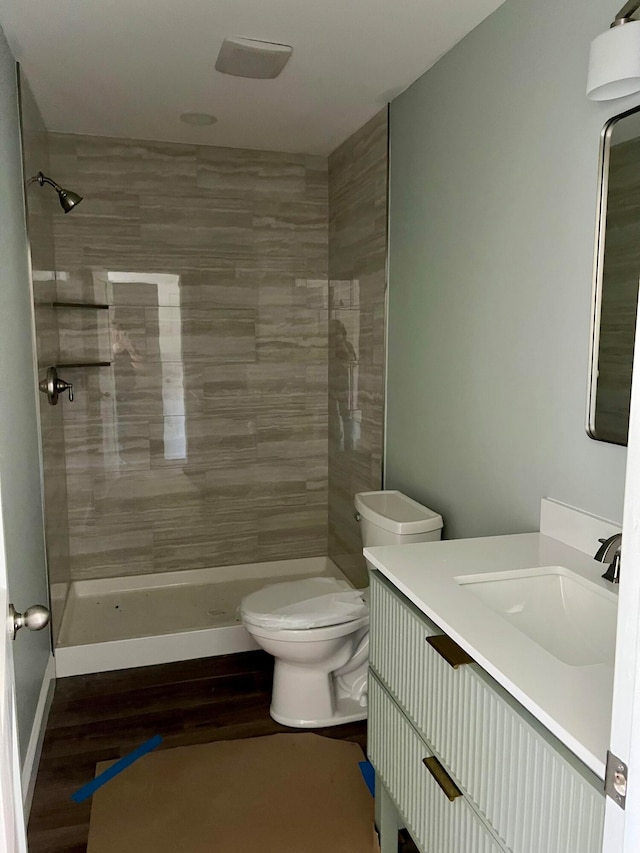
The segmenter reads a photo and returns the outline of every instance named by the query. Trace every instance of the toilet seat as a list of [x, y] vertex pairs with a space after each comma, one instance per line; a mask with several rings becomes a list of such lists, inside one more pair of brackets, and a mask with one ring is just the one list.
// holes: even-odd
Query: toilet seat
[[368, 616], [368, 606], [362, 592], [354, 589], [348, 583], [329, 577], [318, 577], [269, 585], [245, 597], [242, 602], [240, 612], [243, 621], [255, 627], [273, 631], [301, 631], [316, 628], [342, 625]]
[[265, 628], [248, 623], [245, 624], [246, 629], [254, 638], [271, 639], [276, 639], [300, 645], [307, 643], [315, 643], [322, 642], [351, 634], [362, 628], [368, 628], [369, 622], [369, 616], [367, 615], [353, 621], [308, 629], [283, 629]]

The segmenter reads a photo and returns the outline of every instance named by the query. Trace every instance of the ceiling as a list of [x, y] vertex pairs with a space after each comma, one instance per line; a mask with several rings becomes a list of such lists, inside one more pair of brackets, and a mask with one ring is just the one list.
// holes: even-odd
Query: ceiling
[[[308, 153], [327, 154], [439, 59], [444, 54], [505, 0], [323, 0], [319, 3], [301, 0], [59, 0], [2, 0], [0, 24], [32, 87], [48, 128], [54, 131]], [[220, 74], [213, 67], [224, 36], [239, 36], [293, 45], [293, 56], [280, 76], [273, 80], [247, 80]], [[190, 111], [213, 113], [219, 123], [206, 127], [192, 127], [179, 122], [179, 114]]]

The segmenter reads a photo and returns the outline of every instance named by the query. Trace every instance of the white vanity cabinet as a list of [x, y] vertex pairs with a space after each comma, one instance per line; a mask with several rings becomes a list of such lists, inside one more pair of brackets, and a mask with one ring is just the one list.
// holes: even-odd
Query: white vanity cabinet
[[[385, 577], [374, 571], [371, 576], [369, 757], [384, 788], [381, 798], [389, 797], [423, 853], [600, 853], [605, 805], [602, 781], [474, 662], [453, 666], [442, 656], [463, 652], [453, 644], [438, 651], [429, 643], [444, 633], [411, 603]], [[383, 853], [394, 848], [395, 841], [385, 837], [384, 823], [381, 828]], [[440, 784], [455, 798], [450, 801]]]

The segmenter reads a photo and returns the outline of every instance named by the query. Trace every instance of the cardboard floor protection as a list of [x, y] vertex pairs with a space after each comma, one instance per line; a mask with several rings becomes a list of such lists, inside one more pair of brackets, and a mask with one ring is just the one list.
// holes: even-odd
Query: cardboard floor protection
[[[146, 755], [103, 786], [93, 797], [87, 853], [174, 853], [181, 850], [196, 853], [372, 853], [376, 848], [373, 827], [373, 801], [357, 764], [364, 759], [359, 745], [306, 733], [296, 733], [213, 743], [157, 751]], [[101, 762], [95, 772], [103, 772], [112, 762]]]

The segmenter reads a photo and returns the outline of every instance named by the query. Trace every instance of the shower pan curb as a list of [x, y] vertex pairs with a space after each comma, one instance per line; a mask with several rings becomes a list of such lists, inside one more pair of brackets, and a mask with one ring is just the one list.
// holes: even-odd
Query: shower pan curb
[[240, 652], [257, 649], [257, 645], [241, 625], [236, 625], [181, 633], [136, 638], [57, 648], [55, 654], [57, 678], [173, 662]]
[[327, 576], [349, 581], [329, 557], [312, 557], [214, 568], [193, 569], [162, 573], [71, 582], [55, 650], [56, 677], [63, 677], [145, 666], [254, 650], [259, 647], [241, 624], [237, 610], [243, 596], [267, 584], [316, 576]]

